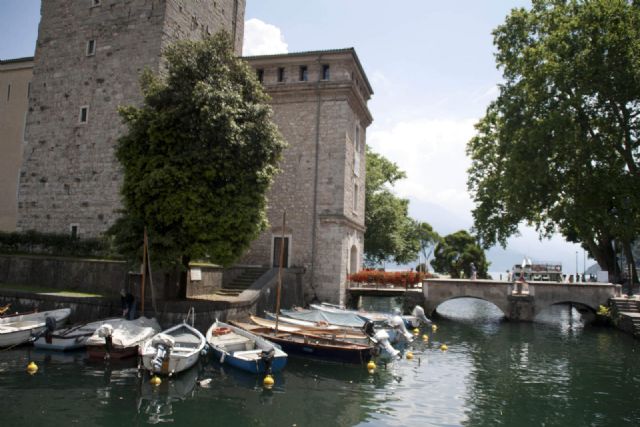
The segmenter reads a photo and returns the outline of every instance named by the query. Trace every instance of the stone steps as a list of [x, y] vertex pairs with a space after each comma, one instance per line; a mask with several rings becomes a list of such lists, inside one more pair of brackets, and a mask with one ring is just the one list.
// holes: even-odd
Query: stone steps
[[623, 298], [613, 298], [611, 301], [615, 309], [619, 312], [640, 313], [640, 309], [638, 306], [638, 302], [634, 300], [631, 300]]
[[253, 268], [248, 268], [244, 271], [230, 283], [226, 284], [215, 293], [223, 296], [237, 296], [247, 289], [257, 280], [269, 270], [268, 268], [260, 268], [257, 267]]

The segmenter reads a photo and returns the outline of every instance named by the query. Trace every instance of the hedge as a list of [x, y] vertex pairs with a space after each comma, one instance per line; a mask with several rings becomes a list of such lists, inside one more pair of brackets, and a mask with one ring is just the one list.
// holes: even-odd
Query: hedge
[[112, 249], [109, 241], [105, 238], [78, 238], [67, 234], [49, 233], [43, 233], [35, 231], [28, 231], [24, 232], [0, 232], [0, 253], [5, 254], [27, 254], [61, 256], [78, 257], [118, 258]]

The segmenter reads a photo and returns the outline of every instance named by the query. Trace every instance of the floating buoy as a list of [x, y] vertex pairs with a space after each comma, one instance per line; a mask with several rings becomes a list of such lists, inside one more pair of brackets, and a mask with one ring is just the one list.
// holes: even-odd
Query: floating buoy
[[32, 375], [36, 373], [38, 370], [38, 366], [34, 363], [36, 362], [31, 361], [28, 365], [26, 369], [28, 373]]
[[418, 335], [420, 331], [418, 328], [414, 328], [413, 330], [413, 334], [416, 335]]
[[161, 378], [159, 376], [155, 375], [150, 379], [150, 383], [155, 386], [159, 386], [162, 382]]
[[437, 331], [438, 328], [436, 324], [432, 324], [432, 330], [433, 332]]
[[370, 361], [369, 361], [367, 365], [367, 369], [370, 374], [373, 374], [375, 371], [377, 367], [374, 361], [372, 360]]
[[448, 346], [445, 344], [441, 344], [440, 348], [442, 351], [446, 351], [448, 350]]
[[263, 382], [263, 386], [267, 389], [271, 389], [273, 386], [275, 382], [273, 378], [270, 374], [268, 374], [264, 377]]
[[412, 352], [410, 351], [408, 351], [405, 356], [407, 360], [412, 360], [414, 356]]
[[426, 334], [425, 333], [422, 337], [422, 339], [424, 342], [428, 342], [429, 340], [429, 336]]

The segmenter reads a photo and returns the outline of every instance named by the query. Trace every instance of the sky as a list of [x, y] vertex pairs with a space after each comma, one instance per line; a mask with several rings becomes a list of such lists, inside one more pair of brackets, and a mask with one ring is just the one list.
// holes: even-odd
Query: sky
[[[298, 0], [247, 0], [244, 55], [294, 52], [354, 47], [375, 92], [368, 106], [375, 120], [367, 131], [367, 142], [372, 149], [394, 162], [407, 173], [407, 179], [398, 182], [394, 188], [397, 195], [410, 200], [409, 213], [413, 218], [430, 223], [441, 235], [472, 227], [473, 202], [466, 188], [467, 170], [471, 163], [465, 152], [466, 144], [474, 134], [474, 125], [483, 115], [489, 103], [497, 96], [502, 73], [496, 67], [491, 33], [514, 7], [530, 7], [530, 0], [458, 0], [454, 1], [408, 0], [393, 3], [380, 0], [325, 0], [321, 2], [302, 2]], [[592, 264], [578, 245], [568, 243], [560, 236], [540, 241], [535, 230], [522, 226], [521, 235], [510, 239], [506, 250], [494, 247], [487, 252], [491, 272], [505, 271], [521, 261], [524, 256], [534, 260], [562, 262], [565, 273], [573, 274]], [[40, 0], [0, 0], [0, 60], [34, 55]]]

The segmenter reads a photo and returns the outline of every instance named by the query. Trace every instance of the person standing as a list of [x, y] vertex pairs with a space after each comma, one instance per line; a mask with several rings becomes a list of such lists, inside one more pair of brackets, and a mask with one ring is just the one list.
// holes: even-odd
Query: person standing
[[121, 315], [128, 320], [132, 320], [135, 318], [136, 310], [136, 303], [134, 295], [129, 292], [125, 292], [123, 288], [120, 293], [121, 295], [121, 301], [123, 314]]
[[477, 270], [475, 265], [472, 261], [470, 264], [471, 278], [471, 280], [477, 280]]

